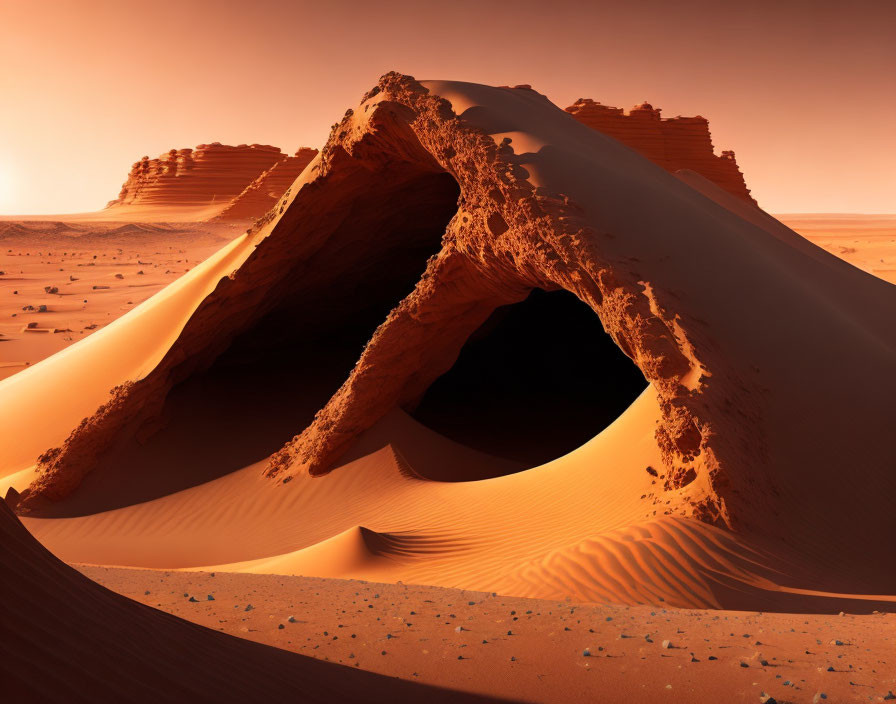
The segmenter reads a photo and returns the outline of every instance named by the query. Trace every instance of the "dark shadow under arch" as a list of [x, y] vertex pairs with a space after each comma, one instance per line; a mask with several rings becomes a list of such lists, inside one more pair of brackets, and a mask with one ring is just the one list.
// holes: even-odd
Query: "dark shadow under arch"
[[418, 421], [460, 443], [531, 467], [561, 456], [587, 442], [618, 417], [648, 385], [641, 372], [604, 331], [594, 311], [570, 292], [535, 289], [522, 303], [499, 307], [466, 343], [453, 367], [432, 384], [412, 413]]

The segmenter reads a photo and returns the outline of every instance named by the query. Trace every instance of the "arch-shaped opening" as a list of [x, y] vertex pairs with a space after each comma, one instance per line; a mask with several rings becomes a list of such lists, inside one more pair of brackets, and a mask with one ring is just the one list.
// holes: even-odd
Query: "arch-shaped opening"
[[[432, 384], [412, 413], [416, 419], [428, 427], [467, 446], [517, 462], [520, 468], [536, 466], [574, 450], [595, 436], [621, 414], [648, 385], [642, 373], [606, 333], [594, 311], [571, 292], [535, 289], [523, 302], [497, 308], [487, 321], [469, 338], [452, 368]], [[439, 477], [455, 481], [474, 477]]]
[[460, 188], [450, 173], [403, 163], [398, 169], [392, 165], [375, 174], [358, 171], [346, 178], [345, 189], [351, 196], [307, 216], [320, 217], [325, 227], [337, 223], [314, 254], [295, 259], [288, 250], [288, 236], [283, 235], [283, 270], [277, 272], [276, 281], [258, 283], [267, 289], [251, 321], [216, 350], [203, 370], [175, 368], [173, 373], [183, 377], [168, 391], [161, 414], [129, 432], [104, 455], [71, 496], [40, 511], [41, 515], [62, 517], [92, 513], [152, 499], [205, 482], [265, 459], [311, 423], [314, 416], [345, 381], [377, 327], [418, 282], [430, 257], [439, 252], [446, 226], [456, 211]]

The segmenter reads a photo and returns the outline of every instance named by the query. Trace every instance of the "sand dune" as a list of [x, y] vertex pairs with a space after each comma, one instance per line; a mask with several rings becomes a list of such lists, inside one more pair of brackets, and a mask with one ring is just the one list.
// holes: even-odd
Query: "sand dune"
[[[270, 483], [257, 465], [194, 488], [141, 504], [75, 518], [25, 519], [27, 527], [52, 550], [72, 562], [132, 566], [320, 576], [440, 585], [538, 598], [560, 598], [629, 604], [660, 603], [682, 607], [871, 612], [893, 602], [892, 597], [824, 592], [826, 575], [800, 566], [800, 556], [781, 546], [756, 543], [694, 520], [646, 515], [632, 488], [648, 496], [656, 492], [655, 480], [643, 468], [657, 461], [649, 433], [637, 436], [647, 417], [659, 415], [655, 402], [648, 391], [629, 412], [588, 445], [541, 468], [478, 482], [446, 483], [423, 479], [407, 457], [425, 469], [428, 457], [461, 464], [479, 458], [427, 430], [397, 411], [363, 436], [354, 450], [361, 456], [321, 478], [297, 477], [285, 487]], [[86, 487], [92, 495], [115, 490], [116, 483], [92, 484], [88, 477]], [[820, 591], [817, 595], [794, 591], [807, 587]]]
[[[749, 203], [695, 174], [672, 175], [628, 147], [576, 121], [535, 91], [412, 79], [390, 73], [334, 131], [331, 140], [266, 218], [177, 281], [100, 332], [0, 384], [0, 429], [22, 441], [2, 448], [2, 472], [21, 487], [46, 449], [21, 506], [29, 529], [64, 560], [107, 565], [322, 575], [441, 585], [524, 596], [714, 608], [869, 611], [894, 602], [896, 573], [879, 562], [895, 526], [889, 498], [896, 487], [896, 455], [888, 436], [894, 409], [896, 295], [891, 286], [821, 250]], [[594, 344], [590, 367], [620, 377], [632, 362], [650, 385], [617, 420], [579, 447], [565, 447], [548, 463], [507, 461], [480, 427], [476, 452], [442, 436], [463, 428], [426, 429], [411, 416], [426, 407], [431, 418], [462, 417], [470, 398], [432, 391], [460, 358], [467, 340], [501, 336], [504, 307], [529, 305], [533, 289], [544, 290], [560, 316], [569, 315], [560, 289], [586, 303], [627, 361]], [[565, 409], [561, 401], [515, 395], [506, 407], [519, 436], [533, 434], [553, 449], [551, 427], [602, 411], [601, 401]], [[554, 366], [572, 366], [570, 353], [542, 348], [535, 333], [529, 343]], [[572, 367], [561, 379], [571, 387], [591, 371]], [[484, 371], [463, 386], [474, 390], [496, 372]], [[517, 387], [527, 388], [526, 367], [513, 367]], [[228, 379], [226, 399], [213, 396]]]
[[388, 702], [430, 699], [437, 701], [491, 701], [482, 698], [410, 683], [309, 658], [202, 628], [104, 589], [53, 557], [26, 532], [5, 503], [0, 501], [0, 598], [5, 606], [0, 631], [0, 668], [5, 702], [187, 701], [327, 701]]

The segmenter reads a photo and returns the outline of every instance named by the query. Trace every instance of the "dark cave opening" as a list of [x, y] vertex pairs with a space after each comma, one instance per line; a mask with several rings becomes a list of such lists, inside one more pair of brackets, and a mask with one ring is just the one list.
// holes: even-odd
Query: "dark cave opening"
[[[166, 412], [192, 419], [201, 408], [215, 419], [206, 425], [209, 436], [194, 443], [203, 452], [203, 462], [216, 476], [263, 459], [304, 429], [348, 377], [368, 341], [392, 309], [412, 291], [425, 269], [428, 258], [439, 251], [446, 226], [456, 210], [459, 190], [455, 181], [446, 173], [420, 175], [400, 188], [414, 194], [414, 198], [396, 198], [391, 182], [372, 187], [352, 202], [347, 218], [320, 251], [287, 276], [274, 294], [280, 302], [233, 341], [206, 371], [192, 375], [170, 392]], [[355, 238], [343, 236], [346, 229], [358, 232]]]
[[[405, 169], [395, 173], [386, 170], [377, 180], [361, 173], [354, 185], [353, 198], [340, 207], [338, 226], [310, 258], [304, 258], [292, 267], [265, 291], [266, 310], [231, 340], [203, 370], [189, 372], [168, 392], [160, 418], [151, 418], [103, 456], [75, 494], [50, 509], [48, 515], [80, 515], [136, 503], [194, 486], [263, 460], [304, 429], [348, 377], [368, 341], [393, 308], [416, 287], [430, 257], [438, 253], [447, 224], [456, 211], [460, 188], [448, 173]], [[113, 481], [117, 485], [115, 493], [91, 490]]]
[[606, 333], [593, 310], [570, 292], [535, 289], [523, 302], [498, 308], [466, 343], [452, 368], [432, 384], [412, 413], [416, 419], [428, 427], [464, 445], [532, 467], [564, 455], [590, 440], [618, 417], [648, 385], [642, 373]]
[[[181, 378], [169, 391], [159, 418], [146, 418], [105, 455], [83, 482], [84, 488], [115, 484], [116, 491], [78, 491], [46, 515], [82, 515], [148, 500], [206, 482], [262, 461], [309, 425], [316, 414], [347, 379], [376, 328], [419, 281], [429, 258], [440, 250], [446, 226], [456, 211], [460, 187], [446, 172], [385, 169], [377, 179], [360, 173], [339, 208], [322, 212], [321, 227], [332, 228], [317, 251], [290, 259], [288, 248], [283, 251], [283, 271], [265, 284], [257, 311], [231, 339], [207, 354], [205, 366], [173, 369]], [[505, 473], [547, 462], [587, 442], [623, 412], [647, 385], [641, 373], [606, 334], [594, 312], [570, 292], [535, 290], [523, 302], [498, 308], [466, 342], [452, 368], [430, 386], [411, 413], [419, 422], [457, 442], [507, 460], [486, 471]], [[432, 478], [453, 481], [479, 478], [454, 467], [450, 476]]]

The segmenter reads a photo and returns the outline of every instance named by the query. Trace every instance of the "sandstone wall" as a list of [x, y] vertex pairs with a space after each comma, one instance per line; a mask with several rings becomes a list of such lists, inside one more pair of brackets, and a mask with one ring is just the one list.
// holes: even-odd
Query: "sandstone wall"
[[707, 120], [701, 116], [666, 118], [661, 117], [661, 110], [647, 103], [634, 107], [627, 114], [623, 109], [603, 105], [591, 99], [580, 99], [565, 110], [579, 121], [631, 147], [655, 163], [672, 172], [682, 169], [690, 169], [702, 175], [728, 192], [750, 203], [755, 203], [736, 162], [734, 151], [722, 151], [720, 155], [715, 155]]
[[277, 147], [259, 144], [231, 146], [216, 142], [211, 144], [202, 144], [193, 149], [173, 149], [155, 159], [145, 156], [133, 165], [117, 199], [110, 202], [106, 208], [119, 206], [200, 207], [220, 205], [223, 210], [235, 206], [233, 213], [228, 218], [250, 218], [262, 216], [273, 205], [312, 158], [317, 150], [301, 149], [293, 156], [285, 155]]

